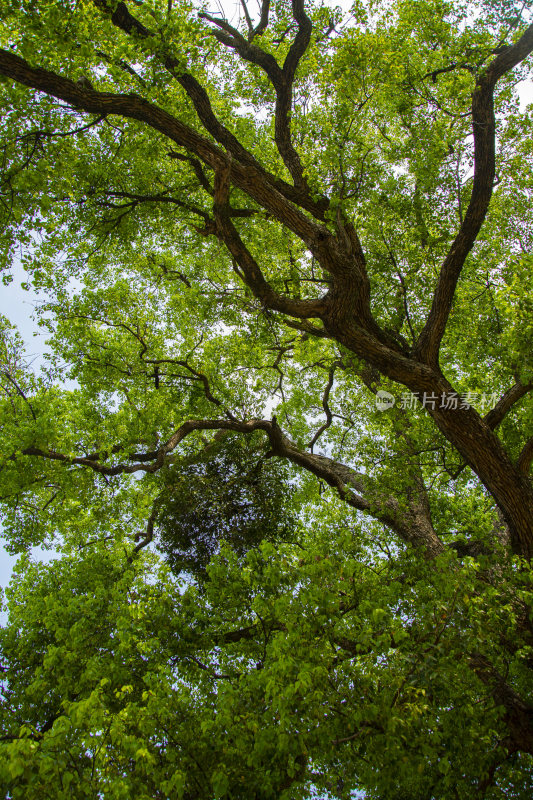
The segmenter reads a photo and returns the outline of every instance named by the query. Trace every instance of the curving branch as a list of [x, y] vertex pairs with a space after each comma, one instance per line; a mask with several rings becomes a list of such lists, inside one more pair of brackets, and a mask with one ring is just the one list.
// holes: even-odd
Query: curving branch
[[417, 357], [425, 363], [437, 366], [440, 346], [445, 331], [457, 283], [467, 256], [473, 247], [488, 210], [495, 180], [495, 122], [493, 93], [498, 80], [522, 61], [533, 51], [533, 25], [530, 25], [516, 43], [504, 49], [488, 66], [477, 80], [472, 101], [472, 122], [474, 142], [474, 173], [471, 197], [461, 226], [442, 265], [430, 312], [415, 349]]
[[247, 5], [246, 0], [240, 0], [242, 6], [248, 29], [248, 42], [252, 42], [255, 37], [262, 35], [268, 26], [270, 7], [270, 0], [262, 0], [261, 7], [261, 11], [259, 23], [254, 27]]
[[521, 399], [533, 389], [533, 381], [524, 384], [519, 381], [510, 388], [498, 401], [494, 407], [485, 415], [484, 420], [489, 427], [494, 430], [503, 420], [512, 407]]
[[[199, 380], [202, 384], [204, 389], [204, 393], [207, 400], [218, 407], [222, 407], [223, 405], [221, 401], [212, 394], [209, 378], [203, 373], [195, 369], [189, 364], [187, 360], [169, 359], [142, 359], [147, 364], [153, 365], [156, 370], [160, 364], [171, 364], [179, 366], [190, 372], [194, 380]], [[229, 418], [234, 418], [227, 410], [226, 413]]]
[[12, 375], [9, 370], [3, 368], [2, 373], [7, 380], [14, 388], [16, 392], [22, 399], [25, 403], [29, 409], [32, 417], [35, 422], [36, 420], [36, 415], [32, 405], [30, 401], [16, 380]]
[[[227, 166], [228, 155], [209, 140], [168, 112], [134, 93], [118, 94], [97, 91], [81, 86], [76, 82], [47, 70], [32, 67], [27, 61], [7, 50], [0, 49], [0, 74], [48, 95], [57, 98], [82, 111], [105, 116], [113, 114], [142, 122], [176, 143], [213, 170], [222, 170]], [[254, 200], [269, 213], [285, 225], [303, 241], [317, 258], [326, 259], [331, 266], [333, 259], [327, 257], [330, 245], [334, 245], [334, 239], [325, 226], [311, 220], [285, 196], [281, 192], [278, 181], [267, 174], [259, 164], [244, 164], [237, 158], [232, 159], [230, 175], [231, 182]]]
[[229, 203], [229, 184], [231, 168], [231, 159], [228, 160], [224, 168], [216, 171], [215, 178], [213, 211], [215, 219], [215, 227], [213, 231], [225, 245], [232, 257], [237, 273], [263, 305], [271, 310], [289, 314], [294, 317], [305, 319], [313, 317], [320, 317], [325, 308], [325, 299], [305, 300], [284, 296], [274, 291], [265, 278], [257, 262], [244, 243], [232, 221]]
[[308, 446], [312, 453], [314, 445], [322, 434], [326, 430], [332, 425], [333, 416], [329, 404], [329, 397], [334, 381], [334, 376], [336, 368], [340, 365], [340, 362], [335, 362], [330, 368], [328, 374], [328, 381], [324, 390], [322, 398], [322, 405], [326, 417], [326, 421], [319, 428], [308, 445]]
[[279, 83], [282, 77], [282, 71], [274, 57], [258, 46], [254, 45], [241, 34], [239, 30], [234, 27], [225, 20], [213, 16], [207, 13], [203, 12], [198, 16], [215, 27], [212, 32], [216, 39], [227, 47], [234, 50], [245, 60], [262, 68], [268, 76], [273, 84]]
[[113, 203], [109, 200], [105, 199], [95, 199], [96, 204], [103, 207], [119, 210], [129, 208], [133, 210], [141, 204], [154, 203], [169, 204], [188, 211], [202, 218], [207, 225], [211, 220], [207, 211], [196, 205], [182, 201], [168, 194], [168, 192], [162, 192], [152, 195], [123, 191], [107, 191], [103, 198], [112, 198], [127, 201], [123, 203]]
[[100, 115], [94, 120], [82, 126], [77, 127], [67, 131], [63, 131], [53, 132], [42, 129], [38, 129], [27, 132], [23, 134], [14, 141], [18, 142], [24, 142], [33, 139], [38, 142], [42, 139], [64, 138], [76, 135], [86, 131], [99, 124], [105, 119], [105, 115]]
[[153, 505], [152, 510], [148, 519], [146, 529], [144, 535], [139, 533], [138, 538], [139, 540], [128, 560], [130, 564], [138, 552], [150, 544], [153, 538], [154, 527], [159, 510], [159, 503], [157, 498]]
[[270, 0], [262, 0], [260, 21], [253, 31], [251, 38], [252, 39], [256, 36], [262, 35], [268, 26], [269, 18], [270, 4]]
[[197, 159], [189, 155], [185, 155], [171, 149], [168, 153], [169, 157], [173, 159], [188, 163], [192, 168], [199, 184], [208, 194], [213, 195], [213, 189], [203, 169], [202, 163]]
[[298, 65], [310, 43], [312, 28], [312, 24], [304, 9], [304, 0], [292, 0], [292, 7], [293, 15], [298, 25], [298, 31], [286, 57], [283, 67], [281, 85], [276, 88], [275, 131], [275, 139], [278, 150], [297, 187], [301, 188], [308, 194], [309, 188], [305, 178], [300, 158], [292, 142], [290, 121], [291, 117], [294, 78]]
[[305, 0], [292, 0], [292, 10], [293, 16], [298, 26], [298, 31], [285, 60], [283, 67], [283, 72], [288, 83], [292, 84], [299, 62], [305, 53], [309, 45], [312, 29], [312, 23], [305, 11]]

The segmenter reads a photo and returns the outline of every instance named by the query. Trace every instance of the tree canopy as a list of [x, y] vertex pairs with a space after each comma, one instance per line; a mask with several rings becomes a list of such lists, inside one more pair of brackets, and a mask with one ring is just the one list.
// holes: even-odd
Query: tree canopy
[[[513, 0], [357, 0], [348, 13], [315, 0], [263, 0], [227, 15], [197, 0], [1, 0], [0, 239], [4, 283], [20, 261], [43, 298], [36, 314], [49, 342], [46, 363], [33, 368], [18, 332], [1, 318], [0, 493], [6, 546], [21, 556], [6, 595], [7, 620], [0, 632], [0, 783], [6, 799], [125, 798], [178, 800], [348, 798], [363, 790], [367, 798], [530, 798], [533, 787], [533, 539], [532, 108], [520, 104], [517, 87], [532, 74], [533, 23], [527, 4]], [[45, 565], [28, 556], [33, 545], [55, 548], [57, 558]]]

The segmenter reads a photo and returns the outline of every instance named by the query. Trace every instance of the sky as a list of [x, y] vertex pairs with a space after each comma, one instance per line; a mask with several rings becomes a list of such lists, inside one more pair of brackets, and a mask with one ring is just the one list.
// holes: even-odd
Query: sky
[[[20, 285], [27, 280], [25, 271], [19, 266], [15, 270], [14, 279], [7, 287], [0, 284], [0, 313], [10, 319], [17, 327], [26, 344], [27, 352], [30, 359], [36, 357], [35, 367], [46, 349], [44, 333], [37, 328], [32, 316], [39, 298], [33, 291], [24, 291]], [[0, 544], [0, 587], [5, 587], [8, 583], [15, 563], [18, 557], [10, 556]], [[46, 558], [46, 554], [42, 554], [39, 548], [34, 548], [34, 554], [36, 558]]]
[[[26, 292], [20, 285], [28, 280], [26, 274], [20, 265], [15, 265], [14, 280], [7, 286], [0, 285], [0, 313], [6, 316], [17, 325], [19, 332], [25, 341], [29, 358], [34, 360], [34, 366], [38, 367], [46, 351], [46, 335], [36, 325], [33, 316], [35, 308], [39, 301], [39, 296], [31, 290]], [[6, 586], [12, 571], [16, 558], [9, 556], [0, 543], [0, 586]], [[231, 21], [236, 22], [237, 17], [240, 13], [240, 3], [233, 0], [223, 0], [223, 2], [212, 2], [212, 8], [224, 9]], [[518, 88], [522, 106], [533, 102], [533, 81], [522, 82]], [[47, 560], [54, 554], [41, 551], [38, 547], [32, 551], [35, 558]], [[351, 5], [351, 0], [338, 0], [330, 5], [340, 6], [347, 11]], [[253, 3], [250, 3], [250, 9], [253, 9]]]

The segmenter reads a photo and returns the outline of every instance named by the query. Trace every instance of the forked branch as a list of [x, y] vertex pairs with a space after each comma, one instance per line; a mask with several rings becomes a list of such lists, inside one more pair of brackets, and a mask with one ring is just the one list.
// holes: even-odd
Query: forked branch
[[[214, 112], [208, 95], [204, 88], [192, 74], [184, 72], [178, 59], [173, 56], [167, 47], [162, 47], [159, 56], [164, 66], [185, 91], [191, 101], [202, 124], [212, 137], [240, 162], [253, 167], [286, 198], [306, 209], [317, 219], [323, 219], [328, 203], [326, 198], [314, 200], [307, 189], [303, 190], [299, 182], [295, 181], [295, 186], [271, 175], [241, 143], [227, 127], [222, 124]], [[225, 45], [233, 48], [244, 58], [253, 63], [258, 64], [266, 71], [276, 88], [276, 93], [283, 88], [284, 76], [274, 57], [247, 41], [240, 32], [224, 20], [218, 19], [207, 14], [201, 14], [200, 17], [217, 26], [216, 37]], [[121, 2], [116, 5], [108, 0], [94, 0], [96, 6], [110, 18], [114, 25], [130, 36], [134, 35], [141, 41], [153, 39], [155, 35], [130, 13], [125, 3]], [[266, 29], [268, 20], [269, 4], [264, 2], [259, 29], [262, 33], [262, 23]]]
[[230, 161], [227, 165], [216, 172], [213, 211], [216, 223], [215, 232], [227, 248], [231, 255], [238, 275], [246, 284], [267, 309], [289, 314], [294, 317], [304, 319], [320, 317], [326, 305], [323, 299], [307, 300], [284, 296], [276, 292], [266, 280], [257, 262], [243, 241], [231, 219], [229, 204], [229, 189]]
[[[312, 24], [310, 19], [305, 12], [303, 0], [293, 0], [292, 5], [293, 15], [298, 25], [298, 30], [282, 68], [271, 54], [254, 45], [225, 20], [204, 13], [199, 16], [217, 28], [213, 32], [218, 41], [237, 52], [243, 59], [263, 69], [269, 78], [276, 92], [275, 125], [275, 142], [284, 163], [293, 179], [295, 187], [308, 199], [310, 192], [303, 170], [300, 158], [292, 142], [290, 121], [293, 97], [293, 84], [297, 68], [310, 43]], [[322, 210], [327, 204], [326, 198], [321, 198], [320, 203]]]
[[[105, 116], [112, 114], [140, 121], [162, 134], [183, 148], [213, 170], [223, 168], [227, 161], [227, 154], [209, 140], [165, 110], [135, 94], [115, 94], [82, 87], [76, 82], [50, 71], [33, 67], [26, 61], [8, 50], [0, 49], [0, 74], [48, 95], [59, 99], [80, 110]], [[279, 190], [279, 181], [267, 175], [261, 166], [247, 166], [234, 157], [231, 170], [231, 181], [273, 216], [287, 226], [313, 250], [324, 249], [330, 236], [326, 228], [311, 220]], [[289, 187], [288, 195], [294, 194], [294, 187]]]

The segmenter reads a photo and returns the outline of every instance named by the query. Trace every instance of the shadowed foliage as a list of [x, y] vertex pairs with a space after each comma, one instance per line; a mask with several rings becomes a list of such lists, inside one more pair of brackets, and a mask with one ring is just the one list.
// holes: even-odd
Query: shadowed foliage
[[165, 555], [173, 573], [188, 572], [199, 578], [205, 578], [207, 564], [219, 550], [221, 541], [226, 542], [241, 557], [264, 540], [271, 542], [289, 541], [293, 538], [297, 522], [291, 506], [291, 488], [287, 469], [277, 459], [265, 458], [265, 450], [256, 436], [244, 439], [229, 435], [210, 445], [197, 456], [177, 460], [164, 474], [165, 488], [160, 496], [160, 505], [157, 517], [158, 546]]

